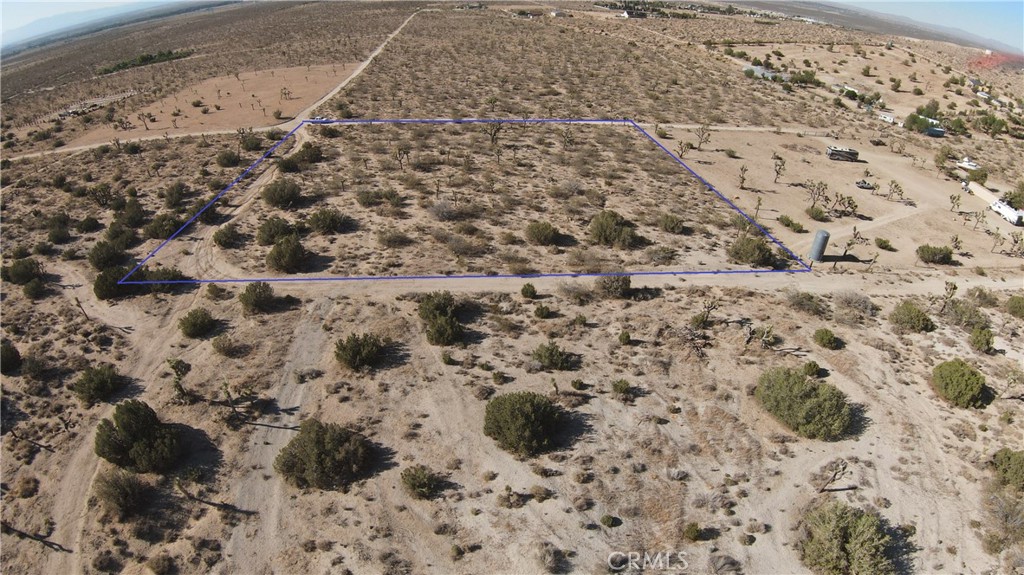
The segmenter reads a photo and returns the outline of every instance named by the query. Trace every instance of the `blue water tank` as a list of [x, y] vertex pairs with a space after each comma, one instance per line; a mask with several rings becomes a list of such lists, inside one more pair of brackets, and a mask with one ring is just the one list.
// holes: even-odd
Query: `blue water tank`
[[822, 261], [826, 247], [827, 247], [830, 237], [830, 233], [824, 230], [820, 230], [816, 233], [809, 256], [812, 261]]

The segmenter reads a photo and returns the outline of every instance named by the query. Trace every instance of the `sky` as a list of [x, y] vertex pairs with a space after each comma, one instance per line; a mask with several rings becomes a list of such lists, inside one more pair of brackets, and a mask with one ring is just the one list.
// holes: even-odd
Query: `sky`
[[[881, 12], [912, 18], [922, 22], [957, 28], [1013, 46], [1024, 52], [1024, 0], [934, 1], [832, 0], [842, 3], [854, 5]], [[66, 14], [76, 25], [80, 20], [73, 13], [121, 6], [126, 11], [155, 3], [135, 0], [101, 1], [52, 1], [48, 0], [18, 1], [0, 0], [0, 30], [5, 32], [19, 28], [39, 19]]]

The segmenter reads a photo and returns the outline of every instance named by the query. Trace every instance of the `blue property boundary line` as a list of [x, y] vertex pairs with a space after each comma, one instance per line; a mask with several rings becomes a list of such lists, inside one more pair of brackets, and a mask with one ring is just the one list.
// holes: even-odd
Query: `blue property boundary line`
[[[286, 283], [338, 281], [411, 280], [510, 278], [577, 277], [639, 276], [722, 275], [777, 273], [804, 273], [812, 271], [810, 266], [713, 186], [632, 119], [540, 119], [355, 119], [303, 120], [232, 181], [169, 237], [162, 242], [118, 281], [118, 285], [184, 284], [269, 282]], [[516, 124], [614, 124], [632, 126], [684, 168], [702, 184], [786, 253], [802, 267], [797, 269], [704, 270], [682, 271], [653, 271], [594, 273], [485, 274], [444, 275], [372, 276], [286, 277], [232, 279], [138, 280], [128, 279], [154, 257], [157, 253], [178, 236], [223, 196], [274, 153], [281, 145], [307, 124], [316, 125], [340, 124], [347, 125], [431, 124], [485, 124], [489, 123]]]

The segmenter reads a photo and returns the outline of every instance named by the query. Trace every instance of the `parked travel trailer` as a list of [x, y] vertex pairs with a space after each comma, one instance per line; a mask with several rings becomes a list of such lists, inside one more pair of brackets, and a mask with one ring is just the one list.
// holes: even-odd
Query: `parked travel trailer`
[[981, 168], [981, 166], [973, 161], [968, 157], [964, 157], [961, 161], [956, 164], [956, 167], [969, 171], [973, 170], [977, 170]]
[[851, 148], [847, 148], [832, 146], [828, 146], [827, 149], [826, 154], [828, 158], [833, 160], [854, 161], [858, 161], [859, 157], [859, 152]]
[[1016, 210], [1011, 206], [1002, 201], [997, 201], [991, 204], [991, 209], [1012, 224], [1019, 227], [1024, 221], [1024, 210]]

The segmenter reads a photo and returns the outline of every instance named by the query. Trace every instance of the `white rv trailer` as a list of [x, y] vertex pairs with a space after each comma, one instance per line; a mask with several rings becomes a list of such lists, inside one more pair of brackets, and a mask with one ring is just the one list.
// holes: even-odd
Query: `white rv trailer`
[[1013, 225], [1020, 226], [1024, 220], [1024, 211], [1015, 209], [1011, 206], [1002, 201], [996, 201], [990, 205], [990, 208]]
[[827, 149], [826, 154], [829, 159], [835, 160], [854, 161], [858, 161], [859, 154], [855, 149], [832, 146], [828, 146]]

